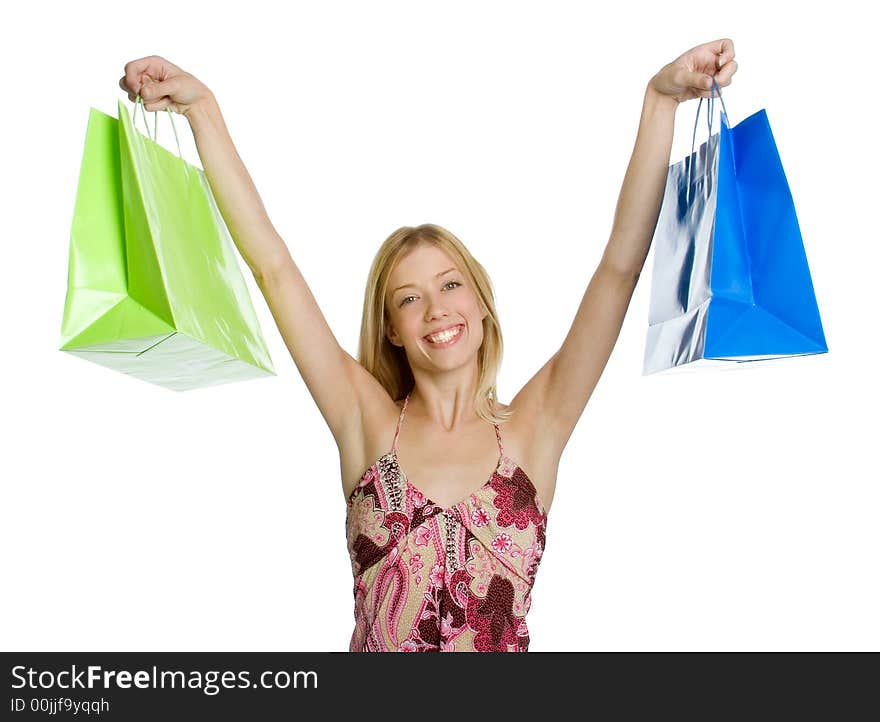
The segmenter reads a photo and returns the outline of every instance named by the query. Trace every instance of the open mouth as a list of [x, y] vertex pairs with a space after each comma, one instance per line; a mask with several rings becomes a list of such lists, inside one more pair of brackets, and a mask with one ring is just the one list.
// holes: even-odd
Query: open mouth
[[460, 324], [440, 333], [424, 337], [424, 340], [433, 347], [441, 348], [450, 346], [456, 343], [462, 335], [464, 326]]

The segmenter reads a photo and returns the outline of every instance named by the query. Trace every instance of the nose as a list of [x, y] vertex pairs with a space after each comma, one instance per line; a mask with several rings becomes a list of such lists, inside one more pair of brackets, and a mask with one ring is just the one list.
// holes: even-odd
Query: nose
[[425, 320], [428, 322], [448, 316], [448, 313], [445, 307], [440, 301], [440, 297], [431, 297], [426, 305], [426, 313]]

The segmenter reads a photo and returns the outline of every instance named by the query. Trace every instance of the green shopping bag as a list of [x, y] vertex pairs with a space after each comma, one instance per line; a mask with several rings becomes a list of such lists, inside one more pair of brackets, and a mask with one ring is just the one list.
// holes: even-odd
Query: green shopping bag
[[67, 290], [62, 327], [61, 350], [138, 378], [177, 391], [276, 375], [227, 229], [215, 203], [205, 173], [137, 131], [122, 101], [118, 103], [119, 120], [91, 108], [71, 230]]

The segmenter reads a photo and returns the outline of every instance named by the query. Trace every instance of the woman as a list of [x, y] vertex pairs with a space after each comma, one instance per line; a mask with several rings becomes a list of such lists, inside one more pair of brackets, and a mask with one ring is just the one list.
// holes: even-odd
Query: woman
[[157, 55], [129, 62], [119, 84], [133, 102], [139, 93], [148, 111], [168, 109], [188, 117], [212, 192], [237, 247], [253, 273], [298, 368], [338, 444], [347, 509], [347, 535], [353, 570], [356, 624], [350, 651], [527, 651], [529, 639], [525, 618], [540, 557], [561, 454], [610, 356], [649, 249], [662, 200], [678, 103], [711, 96], [712, 77], [723, 89], [737, 69], [732, 40], [723, 39], [692, 48], [654, 75], [647, 85], [638, 136], [622, 188], [609, 241], [562, 346], [506, 406], [496, 401], [495, 380], [503, 350], [489, 276], [453, 234], [433, 224], [398, 229], [382, 244], [369, 273], [357, 362], [336, 341], [287, 247], [270, 222], [258, 194], [230, 138], [214, 96], [199, 80]]

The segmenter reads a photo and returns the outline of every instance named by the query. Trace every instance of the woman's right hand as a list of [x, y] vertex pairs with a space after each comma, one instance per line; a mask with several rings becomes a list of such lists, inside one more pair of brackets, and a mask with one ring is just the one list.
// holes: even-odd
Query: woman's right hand
[[206, 86], [193, 76], [161, 57], [153, 55], [129, 62], [124, 66], [125, 74], [118, 83], [133, 103], [136, 99], [136, 95], [140, 94], [146, 111], [157, 111], [169, 108], [174, 112], [185, 115], [194, 107], [208, 99], [212, 94]]

